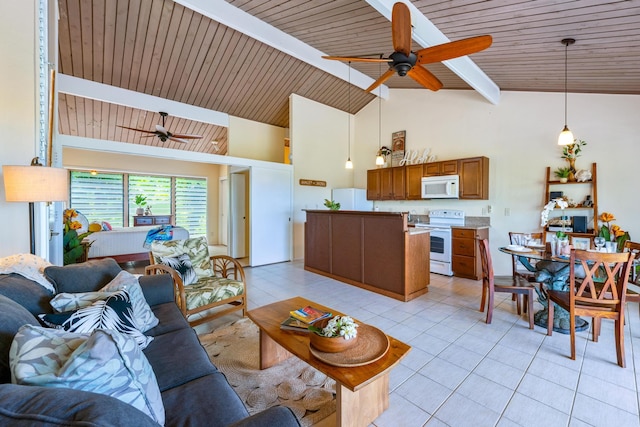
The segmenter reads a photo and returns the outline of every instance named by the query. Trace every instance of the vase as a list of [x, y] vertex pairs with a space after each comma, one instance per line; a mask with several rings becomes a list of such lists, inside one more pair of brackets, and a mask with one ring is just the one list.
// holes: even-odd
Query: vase
[[566, 177], [562, 177], [559, 179], [560, 183], [566, 183], [568, 182], [568, 178]]
[[576, 180], [575, 175], [576, 171], [575, 164], [575, 160], [574, 158], [571, 158], [567, 159], [569, 163], [569, 167], [570, 171], [568, 179], [570, 181], [574, 181]]

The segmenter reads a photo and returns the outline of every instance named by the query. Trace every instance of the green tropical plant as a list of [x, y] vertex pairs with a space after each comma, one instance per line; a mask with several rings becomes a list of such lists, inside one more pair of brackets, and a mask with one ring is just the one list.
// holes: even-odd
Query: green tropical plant
[[63, 263], [64, 265], [77, 263], [79, 258], [83, 256], [85, 248], [82, 245], [82, 240], [93, 232], [92, 229], [79, 235], [77, 231], [82, 228], [82, 224], [77, 220], [78, 212], [74, 209], [66, 209], [63, 213], [64, 232], [63, 233]]
[[147, 197], [143, 195], [139, 194], [135, 196], [135, 202], [136, 206], [140, 207], [140, 208], [144, 207], [147, 203]]
[[325, 199], [324, 203], [324, 207], [325, 206], [331, 210], [339, 210], [340, 208], [340, 203], [335, 202], [332, 200]]
[[569, 177], [571, 170], [569, 167], [558, 167], [554, 172], [555, 176], [559, 178], [565, 178]]

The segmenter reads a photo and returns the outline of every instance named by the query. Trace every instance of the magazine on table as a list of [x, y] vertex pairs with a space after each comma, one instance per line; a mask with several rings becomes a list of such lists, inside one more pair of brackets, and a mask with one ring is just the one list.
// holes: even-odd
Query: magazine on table
[[324, 311], [311, 306], [307, 306], [290, 312], [290, 316], [301, 321], [308, 325], [309, 325], [322, 319], [328, 318], [333, 315], [329, 312]]
[[283, 330], [287, 330], [307, 333], [309, 331], [308, 327], [309, 325], [293, 317], [289, 317], [282, 322], [281, 323], [280, 328]]

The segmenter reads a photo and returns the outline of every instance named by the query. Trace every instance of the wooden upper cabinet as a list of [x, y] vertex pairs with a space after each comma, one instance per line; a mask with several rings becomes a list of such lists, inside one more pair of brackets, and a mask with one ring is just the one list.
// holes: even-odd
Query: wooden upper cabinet
[[423, 164], [423, 170], [424, 176], [432, 176], [449, 175], [453, 175], [458, 174], [458, 160], [446, 160], [448, 161], [443, 161], [427, 163]]
[[393, 167], [392, 170], [393, 200], [406, 200], [405, 187], [405, 167]]
[[381, 200], [381, 169], [367, 170], [367, 200]]
[[392, 200], [394, 194], [393, 179], [392, 168], [383, 168], [378, 170], [380, 170], [381, 186], [381, 190], [380, 194], [381, 194], [380, 200]]
[[473, 158], [462, 159], [458, 160], [458, 172], [460, 176], [460, 199], [476, 199], [485, 200], [489, 198], [489, 159], [486, 157], [477, 157]]
[[423, 169], [424, 164], [406, 165], [405, 172], [405, 177], [406, 199], [411, 200], [417, 200], [422, 198], [421, 183], [422, 178], [424, 175]]

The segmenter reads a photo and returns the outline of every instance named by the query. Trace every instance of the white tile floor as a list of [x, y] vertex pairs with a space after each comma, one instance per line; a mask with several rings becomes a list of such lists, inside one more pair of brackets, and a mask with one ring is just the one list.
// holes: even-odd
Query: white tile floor
[[[579, 333], [577, 339], [577, 361], [569, 360], [570, 346], [569, 336], [555, 333], [549, 338], [541, 327], [529, 331], [525, 319], [515, 315], [515, 306], [508, 295], [498, 296], [492, 325], [485, 324], [485, 315], [479, 312], [480, 282], [431, 274], [430, 293], [405, 303], [305, 271], [300, 261], [246, 269], [250, 309], [298, 295], [356, 317], [411, 345], [412, 351], [391, 373], [390, 408], [371, 424], [378, 427], [417, 426], [552, 426], [640, 426], [639, 408], [640, 358], [640, 319], [637, 303], [628, 303], [625, 332], [626, 368], [617, 367], [613, 335], [613, 322], [604, 320], [598, 344], [589, 340], [586, 332]], [[234, 314], [198, 327], [199, 333], [214, 328], [239, 316]]]

